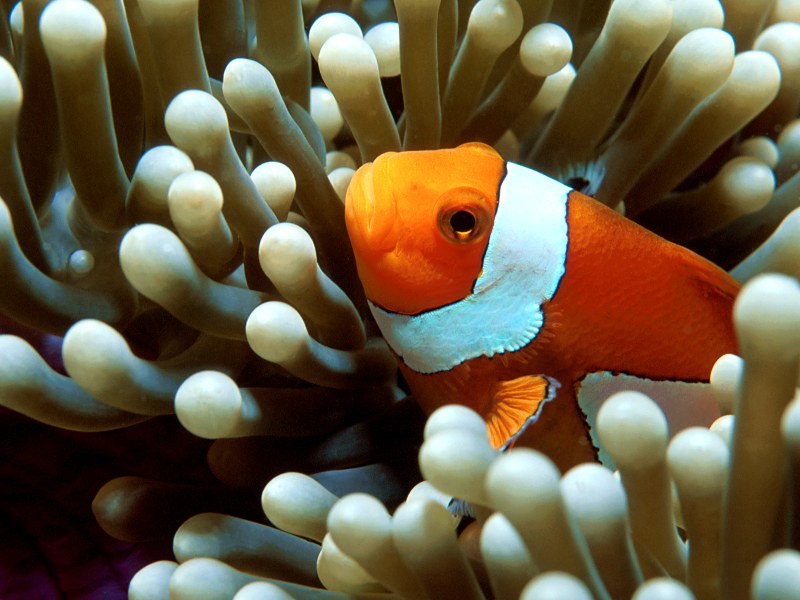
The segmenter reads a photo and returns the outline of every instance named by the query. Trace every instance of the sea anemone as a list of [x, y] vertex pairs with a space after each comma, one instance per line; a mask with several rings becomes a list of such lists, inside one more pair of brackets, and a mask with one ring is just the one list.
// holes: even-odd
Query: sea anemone
[[[2, 412], [3, 431], [18, 431], [3, 453], [8, 538], [3, 597], [62, 592], [73, 597], [112, 597], [111, 580], [130, 581], [130, 598], [337, 598], [347, 594], [428, 598], [686, 598], [748, 598], [785, 598], [799, 589], [798, 566], [797, 541], [795, 484], [800, 410], [793, 399], [800, 360], [800, 211], [800, 12], [792, 1], [624, 0], [590, 2], [513, 0], [419, 0], [371, 1], [26, 0], [0, 3], [0, 236], [2, 252], [0, 404], [26, 416]], [[711, 378], [725, 416], [711, 430], [687, 429], [669, 441], [662, 416], [644, 396], [624, 392], [604, 404], [599, 431], [619, 468], [619, 480], [601, 465], [581, 465], [562, 476], [547, 457], [522, 448], [498, 454], [487, 444], [484, 424], [465, 409], [448, 407], [425, 420], [397, 377], [395, 363], [368, 314], [344, 226], [342, 200], [354, 168], [386, 151], [438, 148], [476, 140], [494, 145], [504, 156], [577, 186], [654, 231], [711, 258], [745, 284], [735, 310], [742, 357], [723, 356]], [[78, 497], [90, 504], [103, 530], [129, 544], [117, 544], [85, 523], [71, 529], [51, 516]], [[475, 522], [459, 523], [447, 508], [454, 497], [472, 504]], [[38, 553], [48, 557], [57, 581], [37, 585]], [[134, 556], [125, 567], [91, 567], [122, 554]], [[15, 554], [15, 542], [37, 539]], [[76, 528], [89, 544], [74, 543]]]

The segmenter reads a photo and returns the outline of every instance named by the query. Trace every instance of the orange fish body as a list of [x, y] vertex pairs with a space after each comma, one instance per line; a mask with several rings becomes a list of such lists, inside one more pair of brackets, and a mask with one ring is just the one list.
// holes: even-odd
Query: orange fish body
[[718, 356], [737, 351], [731, 316], [738, 284], [722, 270], [684, 248], [666, 241], [590, 198], [530, 169], [506, 162], [487, 145], [466, 144], [455, 149], [385, 154], [358, 170], [347, 193], [346, 220], [360, 276], [375, 317], [417, 401], [427, 413], [449, 402], [464, 404], [484, 415], [493, 445], [499, 448], [517, 443], [543, 450], [563, 468], [589, 460], [609, 462], [591, 428], [601, 402], [617, 389], [640, 389], [655, 399], [666, 412], [672, 433], [692, 424], [708, 425], [719, 414], [706, 382]]

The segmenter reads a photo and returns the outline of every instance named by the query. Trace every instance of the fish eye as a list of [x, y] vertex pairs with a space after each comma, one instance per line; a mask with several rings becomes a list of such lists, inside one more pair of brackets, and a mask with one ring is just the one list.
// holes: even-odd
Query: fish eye
[[457, 188], [446, 192], [440, 197], [437, 208], [437, 223], [440, 233], [449, 241], [459, 243], [470, 243], [482, 237], [491, 227], [492, 215], [491, 205], [486, 197], [477, 190], [470, 188]]

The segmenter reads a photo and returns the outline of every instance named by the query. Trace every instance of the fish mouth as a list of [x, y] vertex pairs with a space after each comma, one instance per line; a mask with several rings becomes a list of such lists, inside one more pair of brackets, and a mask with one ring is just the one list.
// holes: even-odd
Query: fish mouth
[[[347, 229], [356, 252], [364, 251], [370, 253], [391, 251], [396, 246], [398, 222], [397, 207], [391, 191], [392, 187], [389, 178], [388, 162], [389, 156], [383, 154], [373, 162], [362, 165], [352, 178], [346, 195], [345, 210]], [[375, 184], [375, 180], [387, 182], [381, 189]]]

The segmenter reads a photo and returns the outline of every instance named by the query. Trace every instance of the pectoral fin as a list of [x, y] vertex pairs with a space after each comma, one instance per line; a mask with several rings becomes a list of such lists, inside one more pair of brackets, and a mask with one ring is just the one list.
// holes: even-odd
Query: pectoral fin
[[512, 446], [516, 440], [529, 425], [536, 421], [545, 403], [555, 397], [559, 383], [553, 379], [542, 375], [529, 375], [510, 380], [497, 382], [493, 387], [490, 409], [484, 416], [492, 445], [497, 449], [504, 450]]

